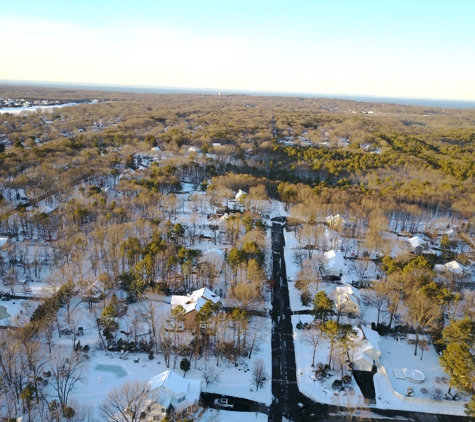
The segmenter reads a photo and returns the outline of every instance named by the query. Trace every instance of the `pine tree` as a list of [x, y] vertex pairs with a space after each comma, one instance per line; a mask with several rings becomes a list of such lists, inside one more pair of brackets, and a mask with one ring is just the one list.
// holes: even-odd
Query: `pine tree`
[[321, 291], [316, 294], [313, 302], [314, 306], [312, 313], [316, 320], [321, 320], [322, 323], [325, 323], [330, 316], [334, 315], [334, 309], [333, 311], [334, 304], [333, 300], [330, 299], [325, 291]]
[[473, 358], [467, 346], [458, 342], [449, 343], [443, 353], [439, 360], [441, 365], [444, 369], [445, 372], [449, 374], [451, 378], [448, 393], [449, 395], [453, 386], [454, 386], [464, 391], [469, 392], [472, 386], [472, 378], [475, 371], [475, 366]]

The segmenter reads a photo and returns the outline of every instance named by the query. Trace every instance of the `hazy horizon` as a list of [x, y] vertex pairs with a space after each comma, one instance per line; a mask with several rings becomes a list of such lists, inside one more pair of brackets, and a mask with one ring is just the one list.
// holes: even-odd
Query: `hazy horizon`
[[196, 89], [289, 93], [315, 93], [319, 95], [433, 99], [475, 101], [475, 87], [472, 76], [475, 58], [471, 53], [475, 30], [470, 18], [475, 14], [475, 2], [466, 1], [450, 6], [443, 0], [386, 2], [339, 0], [328, 2], [301, 1], [293, 3], [265, 0], [258, 2], [244, 0], [239, 3], [213, 0], [193, 1], [138, 0], [134, 2], [104, 0], [98, 3], [91, 0], [63, 5], [54, 0], [3, 3], [0, 19], [0, 36], [10, 41], [3, 45], [3, 57], [7, 58], [0, 69], [0, 79], [9, 80], [91, 84], [154, 87], [184, 87]]
[[374, 96], [359, 94], [316, 93], [308, 92], [264, 91], [251, 90], [200, 88], [188, 87], [155, 86], [93, 83], [46, 81], [30, 81], [8, 80], [0, 80], [0, 85], [35, 86], [57, 88], [69, 88], [89, 90], [112, 91], [138, 93], [199, 93], [210, 95], [221, 93], [225, 95], [275, 96], [318, 98], [333, 98], [337, 99], [361, 102], [376, 103], [384, 102], [412, 106], [416, 106], [446, 108], [475, 108], [475, 101], [456, 99], [426, 98], [408, 97]]

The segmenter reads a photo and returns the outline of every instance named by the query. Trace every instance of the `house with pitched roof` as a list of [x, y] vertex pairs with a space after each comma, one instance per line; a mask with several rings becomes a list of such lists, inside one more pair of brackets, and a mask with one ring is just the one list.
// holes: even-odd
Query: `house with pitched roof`
[[341, 315], [345, 315], [352, 314], [356, 316], [359, 316], [361, 312], [360, 309], [361, 298], [358, 291], [350, 285], [347, 284], [342, 286], [337, 286], [335, 289], [335, 305], [337, 312]]
[[354, 340], [353, 353], [353, 370], [371, 372], [373, 369], [373, 365], [378, 366], [380, 362], [381, 351], [379, 334], [375, 331], [362, 325], [358, 327], [354, 327], [357, 333], [357, 334]]
[[171, 370], [167, 370], [149, 379], [149, 385], [152, 391], [157, 391], [160, 402], [159, 406], [155, 407], [147, 416], [147, 421], [153, 422], [162, 420], [166, 415], [167, 410], [171, 405], [176, 410], [182, 410], [189, 408], [198, 404], [199, 398], [201, 391], [201, 380], [190, 379], [186, 379]]
[[339, 251], [331, 250], [324, 253], [323, 272], [323, 276], [331, 276], [340, 277], [344, 275], [347, 275], [348, 271], [345, 260], [343, 254]]
[[188, 320], [194, 319], [201, 308], [207, 301], [211, 301], [215, 304], [220, 301], [219, 296], [214, 293], [209, 289], [205, 287], [198, 290], [194, 291], [190, 294], [185, 296], [177, 295], [173, 295], [171, 299], [171, 309], [172, 311], [180, 305], [184, 310], [185, 318]]

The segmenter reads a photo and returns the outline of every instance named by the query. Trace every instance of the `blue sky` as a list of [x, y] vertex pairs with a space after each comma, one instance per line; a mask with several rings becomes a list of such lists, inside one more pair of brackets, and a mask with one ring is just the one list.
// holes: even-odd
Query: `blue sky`
[[475, 0], [446, 1], [426, 0], [287, 0], [220, 1], [206, 0], [154, 0], [116, 1], [28, 0], [18, 1], [0, 0], [0, 38], [3, 42], [0, 79], [53, 81], [68, 82], [245, 90], [274, 91], [475, 100], [475, 24]]

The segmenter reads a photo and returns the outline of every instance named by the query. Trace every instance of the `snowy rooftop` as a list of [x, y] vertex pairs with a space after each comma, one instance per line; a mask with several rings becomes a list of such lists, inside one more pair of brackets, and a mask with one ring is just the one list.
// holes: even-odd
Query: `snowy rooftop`
[[381, 352], [380, 343], [380, 338], [379, 334], [375, 331], [369, 328], [362, 325], [361, 328], [366, 338], [375, 350]]
[[326, 270], [331, 269], [341, 270], [345, 275], [348, 271], [343, 255], [340, 251], [331, 250], [324, 253], [324, 258], [325, 260], [324, 267]]
[[463, 268], [458, 262], [454, 260], [445, 264], [445, 266], [449, 272], [453, 273], [453, 274], [457, 275], [463, 272]]
[[347, 284], [342, 286], [338, 286], [335, 288], [336, 294], [336, 299], [338, 303], [340, 305], [347, 301], [351, 301], [354, 302], [358, 307], [361, 300], [360, 294], [354, 289], [353, 289], [351, 285]]
[[162, 389], [164, 397], [160, 397], [160, 402], [163, 406], [168, 407], [171, 401], [171, 397], [170, 393], [177, 397], [186, 396], [186, 401], [180, 402], [180, 405], [186, 406], [198, 402], [201, 391], [201, 380], [186, 379], [171, 370], [167, 370], [155, 376], [150, 379], [149, 383], [152, 389], [156, 389], [158, 388]]
[[424, 241], [424, 240], [417, 236], [416, 236], [409, 238], [408, 241], [414, 248], [421, 246], [425, 246], [427, 242]]
[[163, 387], [167, 388], [169, 390], [176, 395], [179, 396], [186, 394], [189, 385], [189, 381], [171, 370], [167, 370], [149, 379], [149, 383], [152, 389]]
[[194, 310], [199, 311], [204, 304], [210, 299], [213, 303], [217, 303], [220, 300], [218, 296], [206, 287], [195, 291], [190, 295], [185, 296], [173, 295], [171, 299], [171, 308], [173, 309], [178, 306], [181, 306], [185, 309], [185, 313], [188, 313]]
[[236, 201], [237, 200], [240, 198], [242, 197], [240, 196], [247, 195], [247, 193], [243, 191], [240, 188], [235, 197]]

